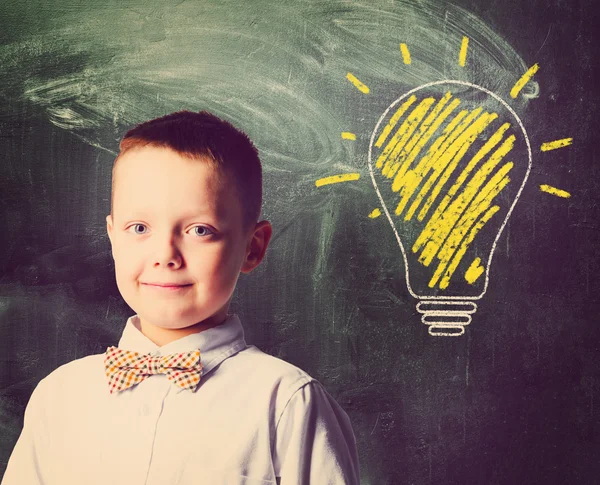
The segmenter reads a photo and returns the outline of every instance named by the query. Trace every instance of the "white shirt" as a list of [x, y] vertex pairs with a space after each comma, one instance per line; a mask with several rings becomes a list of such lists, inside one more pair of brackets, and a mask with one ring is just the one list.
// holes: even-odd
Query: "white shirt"
[[141, 333], [137, 315], [128, 320], [119, 344], [124, 349], [161, 356], [200, 348], [203, 375], [196, 393], [179, 388], [163, 374], [153, 375], [134, 387], [110, 395], [102, 354], [85, 357], [59, 367], [37, 385], [26, 408], [23, 430], [10, 458], [2, 485], [176, 485], [198, 484], [225, 485], [360, 484], [355, 439], [348, 416], [318, 382], [296, 367], [246, 344], [240, 320], [234, 315], [218, 326], [159, 347]]

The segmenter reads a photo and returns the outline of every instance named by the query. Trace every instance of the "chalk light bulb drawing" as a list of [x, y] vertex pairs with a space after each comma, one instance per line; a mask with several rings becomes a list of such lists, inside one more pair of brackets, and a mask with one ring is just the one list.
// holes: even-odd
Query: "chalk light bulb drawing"
[[[529, 138], [519, 117], [502, 98], [481, 86], [457, 80], [445, 80], [422, 85], [401, 96], [384, 111], [371, 135], [368, 153], [368, 167], [375, 190], [395, 235], [403, 257], [408, 291], [419, 300], [417, 307], [432, 336], [462, 336], [477, 309], [476, 301], [482, 298], [488, 288], [491, 262], [498, 241], [531, 172], [532, 156]], [[314, 182], [317, 187], [360, 179], [360, 172], [324, 176]], [[514, 100], [540, 67], [534, 63], [516, 82], [509, 92]], [[574, 139], [570, 137], [542, 143], [540, 150], [544, 152], [570, 146]], [[572, 197], [569, 192], [547, 184], [540, 184], [540, 191], [562, 198]], [[370, 88], [349, 71], [346, 78], [359, 92], [368, 96]], [[469, 39], [463, 35], [458, 64], [465, 67]], [[402, 42], [400, 49], [405, 65], [412, 62], [408, 46]], [[356, 133], [341, 132], [342, 139], [356, 141]], [[383, 215], [378, 207], [368, 215], [373, 220]]]
[[381, 116], [371, 136], [368, 158], [370, 175], [384, 212], [394, 232], [404, 260], [407, 286], [412, 296], [418, 299], [417, 309], [422, 315], [422, 322], [429, 325], [429, 334], [443, 336], [462, 335], [477, 308], [476, 302], [484, 295], [488, 287], [491, 263], [496, 245], [528, 178], [532, 163], [531, 148], [527, 134], [519, 117], [505, 101], [487, 89], [467, 82], [448, 80], [429, 83], [411, 90], [394, 101]]

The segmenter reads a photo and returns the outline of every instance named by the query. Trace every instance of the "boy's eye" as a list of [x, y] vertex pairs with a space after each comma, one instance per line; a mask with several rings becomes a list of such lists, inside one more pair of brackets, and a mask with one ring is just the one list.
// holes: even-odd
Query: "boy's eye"
[[194, 226], [192, 229], [192, 234], [193, 234], [197, 236], [207, 236], [213, 234], [211, 230], [204, 226]]
[[147, 227], [143, 224], [135, 224], [129, 227], [129, 231], [133, 231], [136, 234], [140, 234], [138, 235], [145, 234], [147, 231]]

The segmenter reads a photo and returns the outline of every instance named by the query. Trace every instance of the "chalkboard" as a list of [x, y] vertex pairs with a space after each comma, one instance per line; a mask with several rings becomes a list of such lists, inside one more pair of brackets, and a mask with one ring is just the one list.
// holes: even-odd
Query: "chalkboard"
[[[211, 111], [246, 131], [260, 150], [264, 173], [263, 217], [273, 222], [274, 236], [265, 261], [255, 272], [240, 279], [231, 308], [242, 317], [248, 342], [304, 369], [323, 383], [350, 416], [358, 442], [362, 484], [593, 484], [600, 473], [599, 219], [600, 165], [596, 151], [599, 98], [595, 28], [599, 19], [593, 0], [546, 0], [246, 1], [109, 1], [57, 2], [3, 2], [0, 36], [0, 251], [0, 474], [21, 431], [24, 408], [36, 383], [60, 365], [115, 345], [130, 311], [117, 292], [104, 219], [109, 210], [111, 165], [124, 130], [139, 122], [180, 109]], [[441, 114], [455, 99], [462, 103], [444, 119]]]

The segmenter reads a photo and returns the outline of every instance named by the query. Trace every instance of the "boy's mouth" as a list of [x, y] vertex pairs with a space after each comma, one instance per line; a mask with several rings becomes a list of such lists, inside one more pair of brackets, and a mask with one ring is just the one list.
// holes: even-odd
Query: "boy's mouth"
[[169, 289], [177, 289], [187, 287], [192, 285], [190, 284], [166, 283], [160, 282], [150, 282], [148, 283], [142, 283], [143, 285], [160, 288]]

